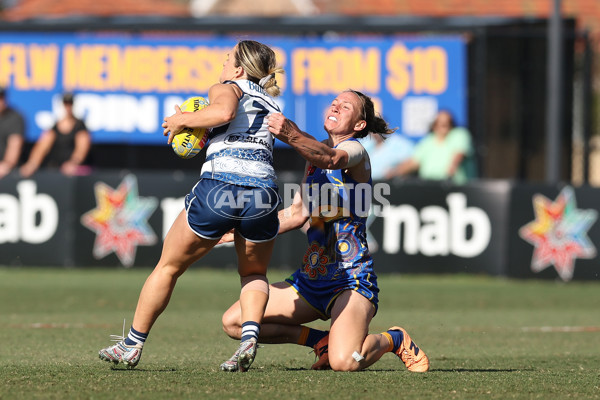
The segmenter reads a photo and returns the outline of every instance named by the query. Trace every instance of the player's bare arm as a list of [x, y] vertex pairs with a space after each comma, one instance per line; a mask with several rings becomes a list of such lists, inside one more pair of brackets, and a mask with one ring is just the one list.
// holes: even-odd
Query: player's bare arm
[[288, 207], [279, 211], [278, 216], [280, 225], [278, 233], [281, 234], [292, 230], [301, 228], [308, 219], [309, 215], [306, 206], [303, 201], [301, 191], [295, 193], [292, 204]]
[[346, 168], [348, 161], [348, 155], [347, 151], [335, 149], [324, 143], [320, 142], [306, 132], [301, 131], [294, 122], [286, 118], [281, 114], [274, 114], [268, 117], [269, 130], [274, 136], [293, 147], [302, 157], [317, 167], [324, 169], [337, 169]]
[[174, 136], [178, 134], [186, 127], [194, 129], [197, 128], [211, 128], [221, 126], [233, 120], [236, 116], [238, 103], [241, 92], [237, 86], [230, 84], [215, 84], [209, 90], [208, 96], [210, 104], [206, 107], [193, 113], [183, 113], [178, 105], [175, 106], [175, 114], [165, 118], [162, 127], [164, 128], [163, 135], [169, 136], [168, 143], [170, 144]]

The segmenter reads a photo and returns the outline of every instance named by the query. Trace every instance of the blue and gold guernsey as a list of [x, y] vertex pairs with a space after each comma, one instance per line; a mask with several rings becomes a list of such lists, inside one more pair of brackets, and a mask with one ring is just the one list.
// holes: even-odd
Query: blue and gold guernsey
[[373, 261], [368, 249], [366, 235], [366, 220], [370, 206], [372, 182], [358, 183], [342, 170], [325, 170], [311, 165], [307, 171], [305, 190], [305, 197], [310, 214], [310, 226], [307, 232], [308, 248], [302, 260], [302, 267], [286, 280], [314, 308], [321, 314], [321, 318], [326, 319], [330, 317], [331, 308], [337, 296], [346, 290], [354, 290], [369, 299], [377, 310], [378, 296], [377, 278], [373, 270]]
[[225, 83], [237, 85], [243, 93], [240, 99], [235, 119], [225, 125], [212, 129], [207, 150], [206, 159], [201, 171], [201, 178], [212, 179], [242, 186], [261, 187], [276, 187], [276, 177], [273, 165], [273, 136], [269, 131], [265, 118], [271, 113], [280, 112], [280, 109], [272, 97], [268, 95], [262, 87], [248, 80], [225, 81]]

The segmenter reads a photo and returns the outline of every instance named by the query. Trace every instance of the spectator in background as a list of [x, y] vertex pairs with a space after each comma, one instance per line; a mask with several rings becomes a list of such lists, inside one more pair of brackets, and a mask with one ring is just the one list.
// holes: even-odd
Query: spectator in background
[[0, 86], [0, 179], [9, 174], [14, 167], [18, 164], [22, 151], [24, 140], [24, 120], [21, 114], [13, 108], [9, 107], [6, 98], [6, 89]]
[[[415, 146], [412, 141], [403, 136], [393, 133], [385, 137], [380, 134], [374, 133], [370, 133], [369, 135], [360, 140], [369, 156], [371, 167], [371, 174], [373, 181], [379, 181], [386, 180], [397, 166], [412, 156]], [[378, 251], [379, 245], [374, 236], [369, 229], [376, 217], [372, 208], [366, 222], [367, 240], [370, 253], [374, 253]]]
[[370, 158], [372, 179], [376, 181], [384, 180], [389, 173], [402, 162], [410, 158], [414, 151], [415, 146], [413, 142], [403, 136], [394, 133], [384, 138], [381, 134], [371, 133], [361, 141]]
[[450, 180], [457, 184], [464, 184], [469, 180], [475, 178], [475, 170], [473, 156], [474, 152], [470, 133], [467, 129], [456, 126], [452, 116], [448, 111], [441, 110], [437, 115], [432, 124], [430, 131], [416, 146], [413, 156], [387, 174], [387, 178], [406, 175], [418, 171], [419, 178], [426, 180]]
[[63, 97], [64, 115], [52, 128], [43, 133], [33, 147], [27, 162], [20, 169], [20, 174], [24, 177], [31, 177], [40, 167], [59, 168], [62, 174], [70, 176], [80, 174], [87, 169], [82, 166], [88, 155], [91, 145], [91, 136], [84, 122], [73, 114], [74, 98], [73, 93], [65, 93]]

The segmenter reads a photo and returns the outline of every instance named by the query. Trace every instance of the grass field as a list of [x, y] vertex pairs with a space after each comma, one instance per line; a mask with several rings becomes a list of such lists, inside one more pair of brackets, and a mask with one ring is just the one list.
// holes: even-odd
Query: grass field
[[[0, 399], [338, 399], [492, 399], [521, 398], [525, 399], [600, 398], [600, 283], [533, 281], [519, 281], [477, 276], [413, 276], [383, 275], [379, 277], [381, 290], [380, 309], [371, 326], [371, 332], [381, 332], [393, 325], [403, 325], [431, 359], [431, 371], [424, 374], [409, 373], [395, 355], [386, 355], [368, 370], [356, 373], [342, 373], [309, 370], [314, 358], [307, 348], [294, 345], [264, 345], [249, 373], [222, 373], [217, 367], [238, 345], [221, 332], [221, 313], [238, 297], [239, 281], [235, 272], [200, 268], [190, 269], [180, 280], [170, 304], [155, 326], [146, 345], [141, 363], [135, 370], [114, 369], [98, 359], [97, 350], [109, 344], [109, 334], [121, 333], [123, 317], [130, 324], [138, 293], [149, 271], [145, 269], [0, 269]], [[283, 279], [285, 272], [270, 272], [270, 281]], [[326, 327], [327, 323], [320, 321], [313, 326]]]

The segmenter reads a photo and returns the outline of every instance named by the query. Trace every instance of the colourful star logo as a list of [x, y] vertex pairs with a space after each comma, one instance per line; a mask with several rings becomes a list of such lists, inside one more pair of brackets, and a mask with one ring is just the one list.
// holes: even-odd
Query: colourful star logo
[[157, 242], [157, 237], [148, 223], [148, 219], [157, 207], [158, 202], [156, 198], [152, 197], [143, 198], [138, 196], [138, 186], [136, 177], [132, 175], [127, 175], [116, 190], [101, 182], [96, 183], [94, 189], [97, 207], [82, 215], [81, 222], [84, 226], [96, 233], [96, 237], [93, 250], [93, 255], [96, 259], [100, 259], [113, 252], [115, 253], [124, 266], [129, 267], [134, 264], [137, 246], [151, 246]]
[[586, 234], [597, 218], [597, 211], [592, 209], [585, 210], [577, 209], [573, 188], [567, 186], [559, 194], [554, 202], [539, 194], [533, 195], [533, 206], [536, 219], [522, 227], [519, 231], [520, 236], [535, 247], [531, 264], [532, 271], [537, 273], [552, 265], [553, 265], [561, 279], [567, 281], [572, 280], [576, 258], [590, 259], [596, 257], [596, 249]]

